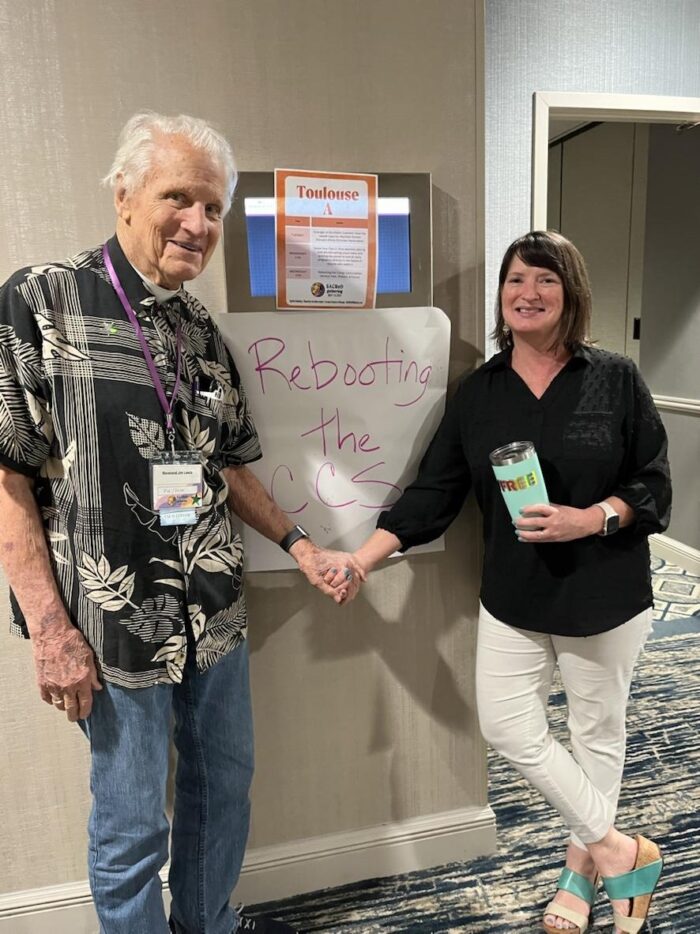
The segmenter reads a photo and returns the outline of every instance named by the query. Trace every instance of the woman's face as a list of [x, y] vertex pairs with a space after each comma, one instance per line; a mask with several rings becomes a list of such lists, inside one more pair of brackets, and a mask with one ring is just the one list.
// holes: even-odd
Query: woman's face
[[557, 273], [542, 267], [528, 266], [516, 255], [511, 262], [501, 292], [501, 307], [505, 323], [510, 329], [514, 339], [533, 337], [546, 343], [553, 343], [557, 337], [564, 306], [564, 290], [562, 281]]

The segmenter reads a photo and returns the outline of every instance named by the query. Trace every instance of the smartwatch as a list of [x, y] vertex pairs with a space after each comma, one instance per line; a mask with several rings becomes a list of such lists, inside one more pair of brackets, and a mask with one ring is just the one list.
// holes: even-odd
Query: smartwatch
[[597, 534], [604, 537], [613, 534], [619, 530], [620, 517], [609, 503], [603, 501], [595, 504], [603, 511], [605, 517], [604, 522], [603, 529]]
[[295, 525], [282, 539], [279, 543], [279, 545], [285, 552], [289, 552], [292, 545], [299, 540], [303, 538], [309, 538], [309, 533], [304, 528], [299, 525]]

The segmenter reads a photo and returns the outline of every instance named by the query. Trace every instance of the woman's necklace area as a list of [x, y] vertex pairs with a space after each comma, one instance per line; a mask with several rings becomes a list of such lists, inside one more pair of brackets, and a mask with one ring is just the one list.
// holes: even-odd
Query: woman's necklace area
[[541, 354], [524, 360], [515, 348], [511, 360], [511, 366], [537, 398], [541, 398], [551, 383], [566, 365], [572, 355], [567, 351], [559, 355]]

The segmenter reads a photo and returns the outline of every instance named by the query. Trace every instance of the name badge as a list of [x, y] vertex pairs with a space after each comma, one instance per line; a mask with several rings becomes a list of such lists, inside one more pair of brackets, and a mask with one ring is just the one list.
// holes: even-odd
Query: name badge
[[194, 524], [197, 520], [197, 510], [202, 506], [203, 484], [203, 466], [197, 453], [184, 451], [166, 452], [150, 460], [152, 501], [153, 509], [159, 514], [160, 524], [166, 526], [171, 525]]

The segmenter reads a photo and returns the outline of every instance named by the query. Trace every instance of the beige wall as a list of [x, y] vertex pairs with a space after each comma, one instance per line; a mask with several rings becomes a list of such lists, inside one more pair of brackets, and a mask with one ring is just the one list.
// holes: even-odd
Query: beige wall
[[[20, 265], [60, 258], [107, 237], [113, 225], [110, 198], [96, 183], [108, 168], [120, 124], [138, 108], [191, 112], [214, 121], [234, 140], [242, 170], [268, 170], [278, 165], [333, 169], [432, 172], [435, 186], [435, 300], [453, 320], [453, 374], [474, 363], [483, 342], [480, 307], [480, 179], [481, 41], [478, 0], [247, 0], [117, 0], [0, 0], [0, 280]], [[304, 585], [295, 572], [249, 576], [252, 663], [258, 766], [254, 792], [253, 845], [269, 844], [486, 803], [485, 759], [474, 712], [472, 677], [479, 554], [475, 514], [470, 508], [447, 535], [447, 553], [415, 557], [382, 570], [353, 605], [342, 612]], [[28, 646], [4, 636], [0, 658], [2, 776], [0, 782], [0, 892], [84, 879], [85, 824], [88, 802], [86, 745], [78, 733], [41, 704], [35, 691]], [[224, 295], [220, 263], [205, 286], [208, 297]], [[0, 629], [6, 629], [6, 599], [0, 596]]]

